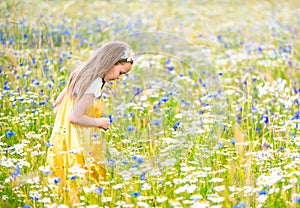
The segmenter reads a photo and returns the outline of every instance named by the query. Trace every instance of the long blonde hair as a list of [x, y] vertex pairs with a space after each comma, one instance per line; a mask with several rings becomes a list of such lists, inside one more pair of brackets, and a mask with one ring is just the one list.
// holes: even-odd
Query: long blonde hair
[[114, 41], [107, 43], [102, 46], [96, 50], [92, 56], [87, 61], [72, 72], [68, 81], [67, 92], [69, 96], [74, 97], [79, 100], [84, 94], [92, 82], [99, 77], [103, 79], [106, 72], [114, 66], [120, 60], [124, 53], [126, 49], [130, 48], [128, 44], [120, 41]]

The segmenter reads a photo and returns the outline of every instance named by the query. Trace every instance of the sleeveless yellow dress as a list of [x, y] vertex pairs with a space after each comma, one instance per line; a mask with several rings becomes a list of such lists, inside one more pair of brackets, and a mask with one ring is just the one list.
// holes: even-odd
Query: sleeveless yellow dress
[[[50, 166], [53, 173], [51, 174], [54, 178], [58, 177], [61, 179], [60, 183], [64, 186], [68, 186], [66, 181], [74, 180], [80, 178], [87, 181], [91, 180], [95, 184], [99, 184], [100, 181], [106, 180], [106, 169], [105, 146], [105, 138], [101, 138], [101, 130], [96, 127], [88, 127], [75, 124], [69, 122], [69, 116], [74, 106], [75, 100], [66, 95], [63, 99], [58, 109], [50, 141], [50, 146], [48, 150], [46, 165]], [[90, 105], [87, 110], [86, 115], [97, 118], [101, 117], [104, 106], [103, 98], [95, 99]]]

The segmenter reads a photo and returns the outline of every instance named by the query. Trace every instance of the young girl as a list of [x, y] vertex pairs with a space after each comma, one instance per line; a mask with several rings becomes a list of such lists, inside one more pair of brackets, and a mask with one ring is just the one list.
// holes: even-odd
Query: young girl
[[73, 72], [69, 78], [67, 87], [61, 93], [56, 100], [55, 105], [58, 109], [50, 141], [50, 146], [47, 158], [46, 165], [50, 166], [53, 172], [53, 176], [62, 184], [65, 185], [66, 180], [74, 180], [77, 178], [82, 177], [89, 181], [91, 178], [96, 185], [99, 181], [106, 179], [106, 172], [105, 143], [105, 139], [100, 136], [101, 129], [107, 130], [111, 121], [107, 118], [102, 118], [103, 103], [101, 97], [101, 90], [106, 82], [117, 79], [123, 74], [127, 73], [131, 70], [133, 62], [132, 53], [131, 49], [126, 43], [115, 41], [106, 44], [99, 48], [89, 59], [89, 60]]

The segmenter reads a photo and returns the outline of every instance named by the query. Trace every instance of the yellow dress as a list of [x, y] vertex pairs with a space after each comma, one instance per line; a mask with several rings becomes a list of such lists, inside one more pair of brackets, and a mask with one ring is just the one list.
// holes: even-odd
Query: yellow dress
[[[70, 184], [67, 181], [83, 178], [87, 181], [91, 179], [94, 184], [98, 184], [102, 180], [106, 180], [105, 139], [101, 137], [101, 130], [96, 127], [87, 127], [75, 124], [69, 122], [69, 116], [74, 106], [74, 99], [71, 99], [67, 94], [63, 99], [58, 109], [50, 141], [50, 146], [47, 157], [46, 165], [51, 167], [53, 177], [59, 177], [63, 186]], [[96, 99], [90, 105], [87, 110], [86, 115], [97, 118], [101, 117], [104, 105], [102, 98]]]

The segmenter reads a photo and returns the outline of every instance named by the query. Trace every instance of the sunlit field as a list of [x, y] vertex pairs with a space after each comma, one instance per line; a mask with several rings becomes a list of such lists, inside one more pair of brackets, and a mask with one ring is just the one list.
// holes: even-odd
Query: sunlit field
[[[235, 207], [300, 207], [300, 130], [300, 7], [298, 1], [217, 1], [76, 1], [31, 1], [5, 0], [0, 3], [1, 14], [0, 39], [0, 80], [1, 84], [0, 99], [1, 116], [0, 121], [0, 207], [90, 207]], [[52, 175], [45, 163], [49, 141], [55, 117], [54, 101], [65, 86], [70, 72], [87, 59], [98, 46], [111, 40], [127, 41], [136, 53], [133, 69], [119, 80], [105, 84], [103, 95], [105, 106], [104, 116], [111, 118], [111, 125], [108, 131], [103, 131], [102, 136], [106, 142], [108, 167], [107, 172], [108, 180], [97, 184], [82, 179], [80, 169], [72, 168], [68, 177], [69, 182], [77, 185], [80, 193], [78, 202], [69, 201], [68, 189], [61, 193], [61, 179]]]

